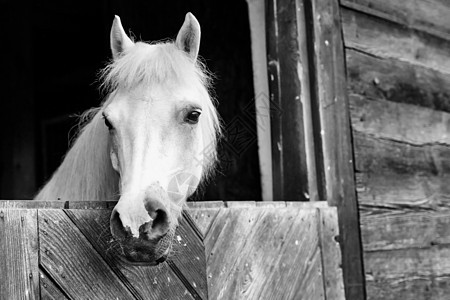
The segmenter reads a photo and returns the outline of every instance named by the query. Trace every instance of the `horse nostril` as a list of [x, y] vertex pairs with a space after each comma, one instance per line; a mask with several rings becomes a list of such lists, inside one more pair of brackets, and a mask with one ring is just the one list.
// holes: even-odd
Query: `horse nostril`
[[167, 212], [161, 209], [158, 209], [156, 212], [156, 216], [153, 221], [152, 227], [153, 231], [159, 231], [162, 235], [166, 234], [169, 229], [169, 222]]
[[116, 239], [120, 240], [125, 239], [127, 235], [131, 234], [130, 230], [129, 229], [125, 229], [122, 222], [120, 218], [120, 213], [116, 210], [114, 209], [111, 215], [110, 222], [110, 229], [112, 234]]
[[140, 235], [144, 238], [149, 240], [156, 239], [163, 237], [168, 232], [170, 227], [170, 223], [167, 211], [164, 207], [159, 201], [151, 200], [147, 200], [145, 207], [149, 215], [153, 220], [144, 224], [140, 228]]

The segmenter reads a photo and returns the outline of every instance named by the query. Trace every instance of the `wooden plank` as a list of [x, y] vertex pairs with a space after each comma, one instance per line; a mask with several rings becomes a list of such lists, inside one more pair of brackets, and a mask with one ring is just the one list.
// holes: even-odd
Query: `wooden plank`
[[[281, 208], [286, 207], [286, 202], [280, 201], [272, 202], [266, 201], [264, 202], [256, 202], [256, 207], [267, 208]], [[305, 202], [308, 203], [310, 202]]]
[[435, 144], [445, 146], [450, 146], [450, 135], [448, 132], [448, 125], [450, 122], [450, 113], [443, 112], [401, 103], [395, 103], [390, 101], [373, 99], [370, 100], [362, 96], [356, 95], [351, 95], [350, 100], [350, 104], [353, 130], [370, 136], [375, 138], [391, 140], [418, 146], [429, 145]]
[[195, 209], [190, 209], [186, 210], [194, 221], [196, 225], [202, 234], [204, 238], [205, 235], [206, 236], [212, 223], [216, 217], [220, 209], [220, 208], [203, 209], [197, 208]]
[[180, 279], [186, 279], [182, 282], [191, 290], [195, 290], [197, 294], [193, 295], [195, 298], [208, 299], [207, 290], [206, 267], [205, 247], [204, 249], [203, 238], [195, 224], [188, 214], [183, 213], [183, 217], [179, 221], [179, 226], [176, 231], [175, 236], [176, 240], [173, 244], [173, 254], [170, 259], [181, 273]]
[[339, 237], [339, 230], [337, 214], [337, 209], [333, 206], [328, 208], [323, 208], [318, 210], [320, 215], [319, 228], [321, 251], [323, 266], [324, 280], [326, 299], [334, 300], [345, 299], [345, 290], [343, 282], [342, 258], [338, 241]]
[[256, 202], [254, 201], [225, 201], [224, 203], [225, 207], [230, 208], [245, 208], [254, 207], [256, 206]]
[[360, 51], [379, 57], [388, 58], [392, 58], [439, 71], [443, 73], [450, 73], [450, 62], [448, 58], [448, 52], [446, 49], [450, 49], [450, 41], [431, 35], [413, 30], [395, 23], [356, 11], [342, 7], [341, 9], [345, 46]]
[[119, 258], [120, 256], [117, 250], [118, 245], [114, 243], [109, 230], [109, 225], [110, 211], [106, 210], [78, 210], [75, 209], [66, 211], [67, 214], [106, 262], [120, 280], [129, 290], [133, 291], [134, 296], [140, 299], [150, 299], [154, 300], [163, 299], [169, 299], [172, 297], [179, 299], [194, 299], [189, 291], [167, 263], [162, 264], [157, 267], [145, 266], [136, 266], [128, 264]]
[[114, 208], [117, 203], [117, 201], [67, 201], [66, 204], [65, 208], [68, 209], [110, 209]]
[[412, 248], [424, 248], [436, 245], [450, 244], [450, 210], [440, 211], [429, 210], [419, 211], [407, 207], [387, 210], [381, 208], [373, 207], [368, 213], [363, 215], [361, 222], [361, 226], [364, 250], [369, 251], [392, 250]]
[[251, 210], [243, 210], [234, 208], [221, 210], [216, 218], [208, 235], [205, 240], [209, 294], [210, 299], [325, 299], [319, 246], [318, 223], [318, 214], [316, 209], [284, 208], [273, 209], [269, 208], [257, 207]]
[[365, 252], [365, 263], [367, 274], [367, 281], [368, 299], [442, 299], [448, 299], [448, 295], [450, 291], [450, 279], [448, 275], [450, 272], [450, 249], [448, 245], [446, 246], [437, 246], [426, 248], [417, 248], [388, 251]]
[[[221, 209], [211, 226], [207, 236], [206, 235], [204, 240], [205, 248], [205, 254], [207, 262], [208, 296], [213, 299], [218, 296], [219, 290], [222, 284], [217, 281], [218, 276], [225, 277], [225, 272], [229, 273], [232, 269], [237, 257], [240, 255], [239, 251], [243, 246], [245, 244], [246, 238], [251, 232], [251, 225], [255, 220], [254, 209], [241, 210], [240, 218], [232, 218], [231, 209]], [[243, 222], [243, 220], [248, 221], [247, 226], [242, 226], [239, 228], [240, 221]], [[233, 238], [226, 239], [226, 231], [232, 233]], [[220, 266], [215, 266], [214, 262], [222, 262]], [[227, 247], [227, 251], [222, 251], [225, 246]], [[221, 243], [226, 243], [222, 248]], [[225, 238], [221, 238], [223, 234]]]
[[394, 102], [406, 103], [441, 111], [450, 112], [450, 75], [427, 68], [390, 58], [375, 57], [368, 54], [350, 49], [346, 49], [346, 55], [348, 87], [351, 93], [360, 95], [370, 99], [388, 100]]
[[266, 34], [265, 13], [265, 1], [257, 1], [247, 0], [250, 29], [252, 57], [254, 94], [257, 136], [258, 148], [259, 168], [260, 172], [261, 194], [262, 201], [273, 201], [273, 187], [272, 180], [273, 176], [272, 171], [272, 161], [271, 120], [268, 83], [267, 64]]
[[311, 95], [316, 95], [317, 99], [311, 100], [318, 106], [313, 108], [315, 122], [314, 133], [316, 144], [320, 145], [317, 155], [320, 159], [317, 164], [317, 174], [323, 174], [324, 184], [319, 186], [319, 194], [324, 196], [330, 205], [337, 206], [339, 222], [340, 241], [346, 299], [365, 299], [363, 268], [355, 182], [354, 177], [354, 165], [352, 140], [348, 102], [343, 39], [341, 31], [341, 21], [339, 4], [337, 0], [313, 0], [306, 20], [312, 25], [313, 43], [312, 59], [314, 72], [314, 80]]
[[52, 280], [51, 278], [46, 275], [44, 271], [40, 270], [40, 299], [43, 300], [62, 300], [69, 299], [61, 290]]
[[447, 276], [440, 276], [424, 277], [417, 276], [400, 280], [389, 280], [367, 281], [367, 288], [368, 300], [396, 300], [400, 299], [409, 300], [425, 299], [442, 300], [447, 300], [450, 293], [450, 282]]
[[450, 20], [448, 17], [450, 14], [450, 4], [448, 1], [436, 0], [419, 1], [413, 0], [393, 0], [389, 1], [375, 0], [342, 0], [341, 3], [344, 6], [393, 21], [406, 26], [412, 28], [430, 33], [446, 39], [450, 40]]
[[306, 209], [317, 208], [322, 209], [320, 208], [325, 208], [329, 207], [328, 203], [325, 201], [314, 201], [310, 202], [286, 202], [286, 207], [292, 207]]
[[27, 200], [0, 200], [0, 208], [7, 208], [30, 209], [62, 209], [66, 206], [66, 202], [62, 201], [47, 201]]
[[70, 298], [109, 299], [134, 299], [134, 296], [124, 285], [90, 244], [79, 230], [70, 220], [62, 210], [47, 210], [41, 209], [39, 213], [38, 221], [39, 225], [40, 246], [40, 263], [46, 272]]
[[431, 198], [433, 205], [439, 206], [444, 203], [438, 199], [445, 200], [449, 189], [447, 182], [450, 176], [450, 141], [447, 128], [450, 120], [450, 114], [429, 109], [420, 108], [416, 106], [380, 100], [368, 100], [362, 96], [351, 95], [351, 108], [354, 133], [354, 142], [358, 189], [359, 203], [373, 202], [386, 203], [400, 203], [412, 205], [419, 203]]
[[222, 201], [189, 201], [191, 202], [187, 202], [186, 205], [188, 209], [207, 209], [220, 208], [225, 206], [225, 203]]
[[36, 210], [8, 209], [0, 208], [0, 251], [1, 255], [0, 260], [0, 299], [37, 299], [39, 295], [38, 247], [37, 216]]
[[302, 21], [298, 19], [296, 1], [286, 0], [271, 0], [266, 2], [266, 20], [268, 63], [270, 102], [271, 109], [272, 152], [273, 184], [273, 199], [287, 201], [294, 201], [307, 200], [309, 196], [308, 179], [307, 147], [303, 122], [305, 95], [301, 91], [305, 88], [300, 79], [302, 75], [301, 62], [302, 56], [300, 52], [306, 51], [306, 45], [299, 45], [297, 23]]
[[[420, 145], [415, 145], [388, 139], [381, 139], [355, 131], [354, 136], [355, 158], [358, 184], [357, 189], [360, 203], [368, 202], [389, 203], [402, 203], [412, 205], [422, 202], [431, 197], [443, 198], [450, 193], [450, 188], [448, 184], [450, 177], [450, 147], [436, 143]], [[439, 201], [444, 207], [446, 202]]]

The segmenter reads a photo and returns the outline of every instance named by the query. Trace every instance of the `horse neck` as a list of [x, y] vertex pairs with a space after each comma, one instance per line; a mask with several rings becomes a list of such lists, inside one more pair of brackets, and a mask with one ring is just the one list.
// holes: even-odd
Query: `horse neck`
[[34, 199], [44, 200], [85, 201], [113, 200], [117, 198], [118, 186], [118, 176], [112, 167], [110, 159], [108, 146], [109, 138], [106, 128], [101, 119], [101, 111], [98, 110], [90, 123], [83, 128], [79, 136], [73, 146], [66, 155], [62, 163], [51, 179]]

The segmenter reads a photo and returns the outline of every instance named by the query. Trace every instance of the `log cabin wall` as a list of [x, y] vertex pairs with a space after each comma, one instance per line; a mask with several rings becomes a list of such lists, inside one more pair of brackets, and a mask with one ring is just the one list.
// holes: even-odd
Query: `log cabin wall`
[[411, 0], [341, 0], [341, 14], [346, 55], [347, 75], [355, 159], [355, 170], [362, 234], [367, 295], [368, 299], [447, 299], [450, 292], [450, 111], [450, 2], [442, 0], [419, 1]]

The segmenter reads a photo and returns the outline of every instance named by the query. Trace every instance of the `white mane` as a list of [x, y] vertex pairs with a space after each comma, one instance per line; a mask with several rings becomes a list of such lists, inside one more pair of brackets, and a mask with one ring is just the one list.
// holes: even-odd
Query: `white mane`
[[[202, 115], [203, 121], [201, 122], [204, 145], [204, 157], [202, 162], [204, 170], [202, 179], [204, 180], [212, 170], [216, 159], [216, 143], [220, 130], [220, 124], [214, 104], [208, 92], [210, 79], [202, 64], [198, 62], [193, 64], [189, 57], [172, 43], [149, 44], [138, 42], [109, 65], [101, 72], [102, 86], [111, 95], [117, 88], [128, 89], [140, 85], [189, 83], [189, 85], [200, 89], [204, 107]], [[101, 107], [93, 109], [86, 113], [92, 118], [80, 131], [74, 144], [65, 157], [63, 162], [50, 180], [34, 199], [40, 200], [91, 201], [118, 199], [118, 190], [119, 176], [112, 167], [109, 152], [109, 136], [101, 115], [103, 108], [112, 98], [108, 97]]]

